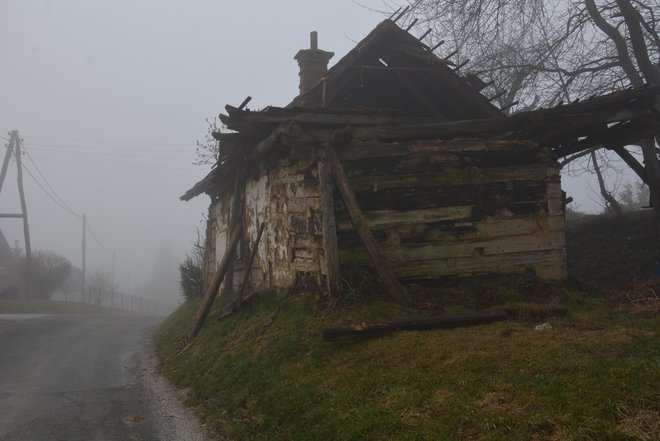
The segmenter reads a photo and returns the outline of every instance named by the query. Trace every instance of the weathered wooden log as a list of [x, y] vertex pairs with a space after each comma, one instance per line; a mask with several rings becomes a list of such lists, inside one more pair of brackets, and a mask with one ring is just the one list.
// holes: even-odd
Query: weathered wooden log
[[410, 303], [410, 299], [406, 290], [398, 281], [394, 275], [385, 257], [382, 253], [369, 227], [367, 219], [362, 211], [352, 190], [336, 152], [333, 146], [333, 142], [330, 141], [325, 144], [327, 156], [331, 166], [332, 173], [352, 222], [356, 231], [360, 237], [371, 262], [375, 268], [384, 287], [389, 295], [398, 302], [404, 304]]
[[[241, 217], [244, 188], [244, 181], [242, 175], [242, 167], [240, 163], [235, 164], [235, 172], [233, 188], [232, 201], [230, 213], [229, 231], [233, 231], [239, 223], [241, 223], [242, 215]], [[231, 259], [226, 273], [227, 283], [225, 283], [222, 295], [227, 298], [232, 296], [234, 291], [233, 281], [234, 281], [234, 259]], [[230, 244], [227, 244], [227, 250]]]
[[335, 215], [331, 166], [327, 160], [318, 162], [318, 170], [320, 185], [322, 216], [323, 241], [327, 271], [327, 288], [330, 299], [338, 299], [341, 293], [337, 231]]
[[394, 331], [407, 330], [448, 329], [459, 327], [481, 325], [506, 320], [508, 317], [505, 312], [489, 312], [485, 313], [477, 313], [465, 315], [428, 317], [424, 318], [403, 319], [387, 321], [357, 323], [339, 326], [323, 328], [321, 332], [324, 340], [329, 341], [344, 336], [362, 336], [366, 337]]
[[262, 222], [259, 229], [247, 266], [245, 269], [245, 274], [239, 291], [235, 299], [229, 304], [224, 307], [218, 316], [217, 320], [219, 321], [228, 316], [243, 305], [252, 296], [243, 297], [252, 267], [265, 226], [265, 222]]
[[239, 240], [241, 229], [240, 222], [231, 233], [226, 251], [215, 274], [210, 287], [209, 287], [199, 308], [195, 319], [187, 335], [186, 339], [188, 342], [196, 336], [202, 328], [203, 324], [209, 313], [212, 305], [218, 293], [221, 284], [229, 267], [230, 262], [233, 260], [234, 252]]
[[249, 277], [253, 264], [263, 232], [265, 228], [265, 222], [262, 222], [259, 228], [255, 242], [251, 253], [248, 261], [248, 265], [245, 271], [244, 278], [237, 296], [240, 301], [246, 288]]

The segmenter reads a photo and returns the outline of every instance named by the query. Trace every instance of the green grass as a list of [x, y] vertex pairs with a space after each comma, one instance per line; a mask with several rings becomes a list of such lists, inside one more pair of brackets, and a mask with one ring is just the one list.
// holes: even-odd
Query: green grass
[[660, 440], [660, 349], [658, 320], [635, 317], [578, 293], [569, 294], [570, 317], [551, 319], [552, 329], [544, 332], [533, 331], [536, 323], [502, 322], [486, 326], [417, 332], [408, 331], [366, 340], [321, 341], [320, 328], [340, 322], [410, 316], [414, 312], [383, 301], [367, 305], [358, 304], [328, 312], [318, 310], [316, 297], [273, 294], [219, 323], [211, 316], [193, 345], [179, 357], [175, 355], [196, 311], [197, 304], [185, 304], [164, 322], [155, 338], [164, 374], [178, 386], [190, 389], [188, 404], [196, 406], [203, 420], [220, 435], [240, 440], [565, 440]]
[[45, 300], [16, 300], [0, 299], [0, 313], [31, 313], [54, 314], [97, 314], [102, 313], [123, 314], [130, 312], [120, 310], [79, 303]]
[[635, 278], [647, 278], [655, 275], [657, 262], [660, 262], [660, 241], [653, 231], [653, 213], [650, 211], [626, 213], [623, 219], [617, 220], [609, 216], [587, 215], [567, 221], [566, 228], [569, 277], [577, 280], [601, 287], [626, 286]]

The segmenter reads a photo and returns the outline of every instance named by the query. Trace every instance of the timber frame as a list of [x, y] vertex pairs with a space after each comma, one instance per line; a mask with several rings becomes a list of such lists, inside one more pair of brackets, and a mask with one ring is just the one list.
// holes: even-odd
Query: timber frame
[[218, 162], [209, 174], [180, 197], [185, 201], [206, 192], [212, 199], [207, 236], [212, 242], [206, 267], [211, 273], [228, 245], [229, 232], [241, 228], [240, 256], [253, 252], [248, 264], [243, 259], [233, 268], [239, 281], [250, 277], [253, 288], [297, 287], [321, 289], [337, 297], [345, 272], [361, 267], [375, 268], [384, 289], [399, 302], [407, 302], [406, 283], [472, 275], [529, 271], [544, 279], [565, 279], [564, 203], [557, 160], [601, 146], [614, 150], [643, 177], [644, 167], [622, 147], [660, 133], [659, 85], [648, 85], [553, 108], [505, 115], [480, 94], [485, 84], [473, 75], [459, 76], [448, 60], [438, 58], [417, 39], [387, 19], [330, 70], [320, 82], [285, 107], [268, 107], [258, 112], [228, 105], [220, 118], [229, 131], [213, 133], [220, 147]]

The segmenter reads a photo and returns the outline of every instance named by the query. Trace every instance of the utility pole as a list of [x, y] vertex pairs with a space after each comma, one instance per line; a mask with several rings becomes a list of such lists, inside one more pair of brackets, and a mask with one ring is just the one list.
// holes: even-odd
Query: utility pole
[[11, 156], [13, 152], [14, 144], [14, 137], [10, 132], [11, 138], [10, 136], [10, 141], [6, 151], [1, 171], [0, 172], [0, 192], [1, 192], [4, 181], [7, 171]]
[[27, 210], [24, 191], [23, 182], [21, 148], [21, 140], [18, 131], [15, 130], [10, 133], [10, 143], [7, 150], [0, 173], [0, 192], [5, 179], [9, 163], [14, 148], [15, 150], [17, 169], [17, 173], [18, 189], [21, 206], [21, 213], [1, 213], [0, 218], [22, 218], [23, 222], [25, 241], [26, 265], [27, 274], [26, 283], [27, 296], [28, 300], [32, 300], [32, 260]]
[[115, 288], [115, 271], [116, 255], [115, 250], [113, 250], [112, 261], [112, 266], [111, 287], [111, 308], [115, 307], [114, 306]]
[[81, 302], [85, 304], [86, 292], [86, 215], [84, 212], [82, 215], [82, 266], [81, 289]]
[[32, 267], [31, 250], [29, 230], [28, 217], [23, 185], [21, 150], [21, 141], [17, 131], [13, 131], [12, 133], [15, 138], [17, 169], [17, 177], [19, 194], [23, 219], [23, 223], [25, 239], [26, 264], [27, 270], [27, 288], [28, 300], [32, 300]]

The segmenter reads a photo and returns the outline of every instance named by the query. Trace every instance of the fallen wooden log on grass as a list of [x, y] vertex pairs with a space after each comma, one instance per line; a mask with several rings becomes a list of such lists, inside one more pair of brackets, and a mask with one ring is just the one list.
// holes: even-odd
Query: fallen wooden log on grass
[[394, 331], [407, 330], [448, 329], [453, 328], [489, 324], [498, 321], [503, 321], [508, 319], [506, 312], [488, 312], [451, 316], [440, 316], [423, 318], [403, 319], [389, 321], [369, 322], [352, 324], [323, 328], [321, 332], [325, 341], [332, 340], [344, 336], [362, 336], [366, 337]]

